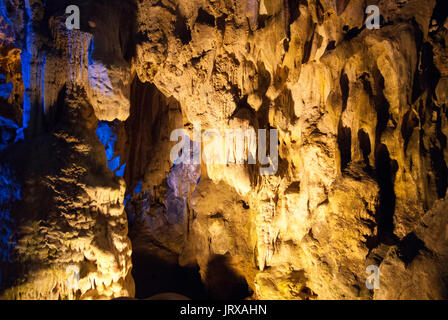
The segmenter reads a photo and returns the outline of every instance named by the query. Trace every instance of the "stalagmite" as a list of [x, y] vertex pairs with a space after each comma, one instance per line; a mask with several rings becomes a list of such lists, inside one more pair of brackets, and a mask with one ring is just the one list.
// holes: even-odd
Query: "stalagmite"
[[[238, 0], [230, 1], [72, 0], [81, 10], [67, 13], [63, 1], [0, 0], [0, 299], [86, 299], [145, 298], [170, 299], [172, 292], [196, 299], [448, 299], [444, 285], [448, 269], [447, 224], [448, 154], [447, 137], [448, 37], [446, 0], [373, 1], [327, 0]], [[380, 289], [371, 290], [366, 284], [366, 269], [380, 273]], [[66, 24], [69, 15], [79, 15], [79, 23]]]

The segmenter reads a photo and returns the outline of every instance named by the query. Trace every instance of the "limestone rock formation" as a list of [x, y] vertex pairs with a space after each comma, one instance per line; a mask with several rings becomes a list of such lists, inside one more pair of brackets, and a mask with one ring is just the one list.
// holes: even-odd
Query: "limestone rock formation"
[[[447, 299], [447, 271], [448, 104], [448, 9], [444, 0], [287, 0], [156, 0], [86, 1], [1, 0], [0, 7], [0, 291], [6, 299], [103, 299], [125, 297], [146, 298], [162, 292], [176, 292], [191, 298], [244, 299]], [[270, 155], [264, 164], [239, 163], [234, 153], [234, 163], [172, 163], [173, 130], [183, 129], [192, 137], [188, 157], [219, 155], [223, 147], [219, 140], [207, 139], [203, 132], [233, 130], [278, 131], [268, 144]], [[74, 4], [80, 8], [80, 30], [67, 30], [65, 8]], [[368, 265], [380, 268], [380, 288], [371, 291], [366, 285]], [[368, 5], [376, 5], [381, 13], [379, 29], [366, 27]], [[255, 142], [248, 138], [242, 149], [250, 150]], [[236, 139], [224, 148], [239, 150]], [[269, 164], [275, 169], [272, 175], [262, 174]], [[278, 163], [273, 159], [278, 146]]]
[[[129, 112], [129, 93], [130, 83], [123, 74], [130, 74], [129, 67], [120, 62], [116, 63], [107, 47], [117, 48], [119, 36], [102, 34], [110, 37], [94, 55], [93, 34], [82, 30], [66, 30], [64, 16], [65, 8], [62, 3], [48, 3], [45, 8], [40, 1], [27, 1], [2, 1], [2, 21], [11, 32], [2, 49], [5, 53], [3, 70], [6, 80], [13, 85], [13, 90], [2, 102], [2, 206], [1, 210], [2, 236], [1, 286], [4, 299], [91, 299], [120, 297], [134, 294], [134, 284], [131, 275], [131, 248], [123, 202], [126, 190], [126, 182], [109, 171], [103, 146], [95, 133], [99, 120], [108, 120], [127, 116]], [[110, 82], [108, 71], [100, 61], [102, 53], [114, 77]], [[112, 6], [110, 13], [125, 14]], [[101, 109], [103, 102], [108, 104], [107, 111]]]

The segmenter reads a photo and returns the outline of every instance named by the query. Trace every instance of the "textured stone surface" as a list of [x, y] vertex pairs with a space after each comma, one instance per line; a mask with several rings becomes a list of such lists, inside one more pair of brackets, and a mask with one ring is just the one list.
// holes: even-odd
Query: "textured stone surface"
[[[141, 1], [70, 1], [80, 6], [82, 15], [80, 31], [68, 31], [63, 28], [65, 1], [2, 1], [0, 70], [14, 87], [9, 99], [1, 99], [0, 129], [11, 135], [2, 151], [2, 188], [6, 190], [1, 201], [5, 235], [1, 244], [10, 252], [1, 265], [6, 298], [73, 297], [56, 283], [64, 282], [66, 263], [87, 264], [89, 272], [81, 274], [84, 291], [74, 298], [133, 296], [130, 253], [132, 240], [134, 271], [138, 299], [153, 295], [159, 290], [195, 297], [269, 299], [447, 299], [446, 268], [446, 201], [448, 181], [447, 118], [447, 10], [443, 0], [403, 1], [315, 0], [300, 1], [260, 0], [145, 0]], [[201, 122], [201, 129], [278, 129], [279, 165], [275, 175], [261, 176], [258, 165], [173, 165], [170, 161], [171, 131], [182, 127], [192, 134], [195, 123]], [[365, 28], [367, 4], [379, 5], [382, 18], [380, 30]], [[381, 273], [381, 288], [372, 292], [366, 288], [366, 266], [377, 265]], [[106, 153], [95, 135], [98, 120], [103, 121], [114, 134]], [[151, 272], [163, 278], [164, 269], [192, 282], [157, 284]], [[26, 121], [24, 140], [14, 144], [15, 136]], [[32, 270], [21, 270], [25, 260]], [[123, 174], [116, 169], [126, 164]], [[88, 287], [91, 278], [98, 283]]]

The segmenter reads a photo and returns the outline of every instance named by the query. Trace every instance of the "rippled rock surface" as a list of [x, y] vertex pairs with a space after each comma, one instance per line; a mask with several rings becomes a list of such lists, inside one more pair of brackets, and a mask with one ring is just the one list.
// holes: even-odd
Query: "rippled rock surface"
[[[366, 2], [357, 0], [161, 0], [81, 1], [1, 0], [0, 7], [0, 297], [8, 299], [75, 299], [146, 298], [162, 292], [174, 292], [193, 298], [242, 299], [447, 299], [448, 229], [447, 195], [448, 77], [448, 10], [444, 0], [373, 1], [381, 13], [379, 29], [367, 28]], [[262, 164], [174, 164], [169, 155], [176, 143], [170, 136], [175, 129], [183, 129], [191, 135], [191, 157], [204, 150], [204, 130], [278, 130], [278, 165], [273, 175], [260, 175]], [[80, 29], [67, 30], [65, 9], [71, 4], [80, 8]], [[379, 267], [380, 289], [370, 290], [366, 287], [367, 266]], [[237, 141], [228, 148], [238, 150]], [[215, 153], [221, 147], [212, 144]]]

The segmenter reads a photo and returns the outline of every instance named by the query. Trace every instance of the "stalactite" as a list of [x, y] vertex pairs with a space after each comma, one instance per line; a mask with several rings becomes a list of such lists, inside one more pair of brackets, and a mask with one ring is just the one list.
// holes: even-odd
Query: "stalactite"
[[259, 1], [261, 0], [246, 0], [246, 9], [247, 15], [249, 22], [250, 27], [253, 31], [257, 29], [258, 27], [259, 6]]

